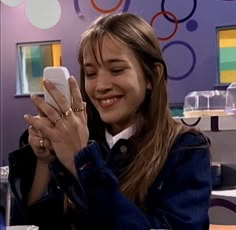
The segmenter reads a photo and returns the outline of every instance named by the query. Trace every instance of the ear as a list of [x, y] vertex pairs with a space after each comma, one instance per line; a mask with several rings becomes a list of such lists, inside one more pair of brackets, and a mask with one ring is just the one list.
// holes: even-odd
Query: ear
[[147, 85], [146, 89], [148, 90], [152, 90], [152, 86], [150, 80], [147, 80]]
[[156, 72], [157, 72], [159, 78], [163, 76], [164, 74], [164, 68], [163, 64], [159, 63], [155, 63]]
[[[164, 74], [164, 67], [160, 62], [159, 64], [158, 62], [154, 64], [154, 68], [155, 68], [157, 75], [157, 76], [160, 80], [160, 76], [161, 78]], [[147, 82], [147, 88], [146, 86], [147, 90], [152, 90], [152, 86], [150, 81], [148, 79]]]

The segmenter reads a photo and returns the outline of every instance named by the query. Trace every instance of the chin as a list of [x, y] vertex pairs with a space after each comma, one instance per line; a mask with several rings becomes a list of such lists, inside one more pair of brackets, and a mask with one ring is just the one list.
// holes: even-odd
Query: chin
[[103, 117], [101, 117], [102, 121], [107, 124], [111, 125], [118, 122], [119, 121], [113, 118]]
[[110, 125], [114, 124], [119, 123], [120, 119], [119, 117], [112, 115], [114, 116], [110, 115], [106, 115], [102, 114], [100, 116], [103, 122]]
[[125, 117], [124, 115], [125, 115], [124, 113], [122, 117], [120, 113], [118, 117], [118, 114], [117, 113], [115, 114], [108, 114], [110, 115], [106, 114], [101, 114], [100, 116], [103, 122], [108, 125], [112, 127], [116, 127], [117, 128], [119, 132], [123, 130], [123, 129], [128, 127], [130, 123], [129, 117]]

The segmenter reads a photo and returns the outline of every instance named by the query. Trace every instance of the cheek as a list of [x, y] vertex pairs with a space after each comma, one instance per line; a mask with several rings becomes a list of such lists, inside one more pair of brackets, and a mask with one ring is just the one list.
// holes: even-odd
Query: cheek
[[137, 108], [138, 107], [144, 102], [146, 95], [146, 87], [144, 87], [144, 85], [139, 86], [141, 85], [138, 86], [138, 87], [134, 89], [132, 97], [133, 103], [136, 104]]
[[134, 85], [132, 85], [132, 89], [131, 87], [130, 91], [133, 91], [133, 96], [136, 96], [137, 98], [137, 99], [141, 100], [145, 97], [146, 91], [146, 86], [144, 83], [143, 85], [141, 81], [139, 82], [138, 82]]
[[91, 97], [92, 95], [93, 90], [92, 89], [92, 85], [90, 81], [86, 81], [85, 79], [85, 90], [88, 96]]
[[138, 105], [138, 107], [144, 102], [146, 94], [146, 91], [140, 90], [138, 96], [137, 94], [138, 101], [137, 99]]
[[93, 85], [95, 84], [91, 84], [93, 83], [89, 81], [85, 81], [85, 91], [87, 95], [92, 103], [93, 104], [94, 104], [94, 100], [93, 97], [94, 99], [94, 94], [95, 90]]

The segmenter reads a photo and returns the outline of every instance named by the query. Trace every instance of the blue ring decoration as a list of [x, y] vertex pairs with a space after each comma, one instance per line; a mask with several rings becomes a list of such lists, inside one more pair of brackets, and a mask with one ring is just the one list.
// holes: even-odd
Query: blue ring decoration
[[201, 117], [197, 117], [199, 118], [196, 120], [197, 121], [191, 124], [189, 124], [182, 118], [181, 117], [181, 121], [185, 126], [190, 127], [195, 127], [197, 125], [199, 125], [197, 124], [201, 121]]
[[[79, 0], [74, 0], [74, 7], [75, 11], [78, 16], [82, 16], [82, 12], [81, 12], [79, 4]], [[130, 4], [130, 1], [132, 0], [126, 0], [124, 4], [124, 7], [122, 11], [125, 12], [127, 12], [129, 8]]]
[[[177, 20], [178, 23], [182, 23], [186, 21], [192, 17], [196, 10], [197, 4], [197, 0], [193, 0], [193, 8], [189, 14], [189, 16], [188, 14], [185, 18]], [[175, 22], [173, 19], [168, 16], [169, 15], [164, 14], [164, 17], [169, 21], [173, 23]], [[161, 10], [164, 11], [165, 11], [165, 6], [164, 8], [165, 0], [162, 0], [161, 3]]]
[[130, 1], [132, 0], [126, 0], [124, 5], [123, 12], [127, 12], [129, 8], [130, 4]]
[[74, 0], [74, 7], [75, 11], [78, 16], [82, 16], [82, 12], [81, 12], [79, 4], [79, 0]]
[[79, 0], [74, 0], [74, 7], [77, 14], [80, 13]]
[[173, 45], [178, 44], [182, 45], [188, 48], [191, 53], [193, 59], [192, 66], [190, 68], [187, 72], [188, 73], [186, 73], [181, 76], [175, 77], [171, 76], [170, 77], [168, 73], [168, 78], [172, 80], [181, 80], [189, 76], [193, 71], [196, 65], [196, 55], [194, 49], [187, 43], [183, 41], [173, 41], [169, 43], [164, 46], [162, 50], [163, 52], [169, 47]]
[[213, 198], [212, 200], [211, 198], [210, 204], [210, 208], [217, 206], [219, 207], [223, 207], [228, 209], [235, 213], [236, 213], [236, 204], [233, 203], [227, 200], [219, 198]]

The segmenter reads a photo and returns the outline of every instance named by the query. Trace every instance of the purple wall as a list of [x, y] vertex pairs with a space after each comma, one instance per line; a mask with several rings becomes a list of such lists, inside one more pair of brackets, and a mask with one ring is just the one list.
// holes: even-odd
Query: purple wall
[[[142, 15], [150, 24], [153, 16], [162, 10], [161, 5], [162, 3], [166, 11], [173, 13], [178, 20], [185, 19], [193, 10], [193, 15], [185, 21], [178, 24], [178, 28], [174, 36], [165, 41], [161, 41], [161, 45], [164, 49], [164, 56], [168, 65], [169, 75], [173, 77], [169, 82], [170, 102], [175, 103], [179, 103], [183, 102], [184, 96], [190, 91], [208, 89], [212, 89], [217, 82], [217, 49], [216, 26], [236, 25], [236, 1], [210, 0], [205, 1], [201, 0], [174, 0], [148, 0], [144, 1], [140, 0], [131, 0], [128, 11]], [[29, 97], [16, 97], [16, 43], [27, 42], [55, 40], [61, 40], [63, 47], [63, 65], [67, 66], [72, 74], [78, 77], [79, 67], [77, 63], [77, 47], [80, 36], [83, 31], [100, 13], [93, 8], [90, 1], [74, 0], [76, 1], [60, 0], [62, 10], [62, 14], [60, 20], [57, 25], [50, 29], [44, 30], [39, 29], [30, 24], [25, 15], [25, 7], [28, 1], [24, 1], [19, 7], [9, 7], [1, 3], [1, 108], [0, 112], [1, 126], [1, 139], [0, 137], [1, 161], [7, 162], [7, 153], [17, 148], [19, 136], [27, 126], [23, 118], [24, 113], [36, 114], [36, 112], [31, 102]], [[169, 21], [162, 15], [159, 15], [153, 22], [153, 27], [160, 37], [164, 38], [169, 36], [174, 30], [175, 24]], [[101, 8], [106, 9], [111, 8], [118, 3], [118, 0], [112, 0], [108, 1], [96, 0], [95, 3]], [[80, 11], [83, 15], [83, 17], [78, 16], [74, 6], [74, 2], [79, 3]], [[130, 0], [124, 0], [121, 6], [121, 11], [129, 1]], [[193, 63], [193, 55], [196, 62], [189, 74], [187, 74]], [[186, 74], [186, 78], [176, 81], [176, 77], [181, 77]], [[194, 11], [194, 3], [196, 3], [196, 8]], [[193, 53], [190, 52], [191, 47]]]

